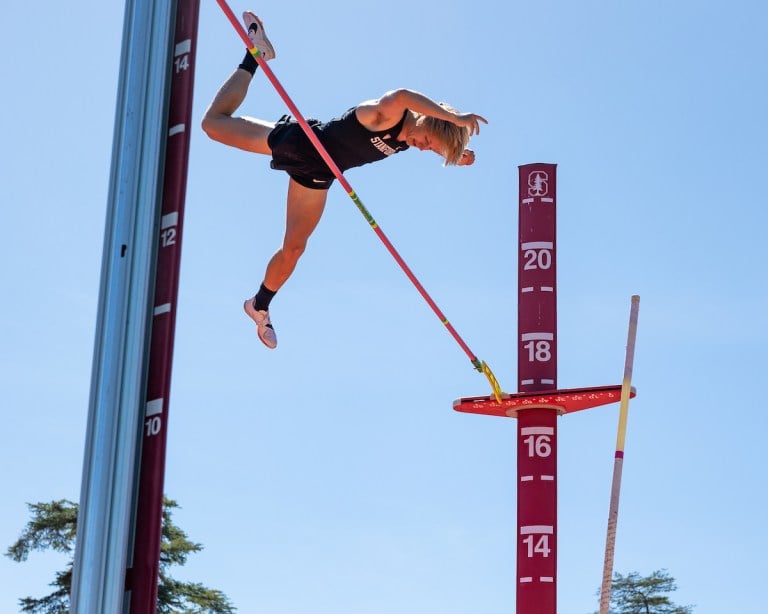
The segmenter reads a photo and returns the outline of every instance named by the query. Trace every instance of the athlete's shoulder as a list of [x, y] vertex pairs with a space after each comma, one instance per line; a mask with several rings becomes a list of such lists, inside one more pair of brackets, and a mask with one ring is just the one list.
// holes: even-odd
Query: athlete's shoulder
[[395, 125], [400, 121], [406, 108], [406, 97], [402, 94], [407, 90], [399, 89], [389, 91], [377, 99], [373, 99], [362, 102], [356, 107], [355, 111], [357, 119], [363, 126], [372, 131], [385, 130]]

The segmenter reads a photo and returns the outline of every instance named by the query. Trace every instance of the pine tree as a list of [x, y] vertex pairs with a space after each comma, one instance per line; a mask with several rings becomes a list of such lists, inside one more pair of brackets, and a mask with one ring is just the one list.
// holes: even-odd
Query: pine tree
[[666, 594], [678, 590], [675, 582], [665, 569], [655, 571], [648, 576], [642, 577], [636, 572], [632, 572], [625, 576], [619, 573], [614, 574], [611, 585], [610, 614], [691, 614], [694, 606], [678, 606], [673, 603]]
[[[42, 598], [25, 597], [19, 600], [22, 612], [32, 614], [68, 614], [74, 560], [74, 553], [78, 508], [76, 503], [64, 499], [47, 503], [27, 504], [32, 516], [18, 540], [8, 548], [5, 555], [15, 561], [24, 562], [32, 551], [52, 550], [72, 556], [64, 570], [56, 573], [55, 580], [49, 584], [56, 590]], [[222, 591], [208, 588], [201, 584], [177, 581], [168, 575], [168, 568], [174, 565], [184, 565], [190, 553], [201, 551], [202, 546], [189, 540], [184, 532], [172, 522], [171, 513], [179, 505], [174, 501], [164, 497], [157, 613], [162, 614], [232, 614], [236, 610]]]

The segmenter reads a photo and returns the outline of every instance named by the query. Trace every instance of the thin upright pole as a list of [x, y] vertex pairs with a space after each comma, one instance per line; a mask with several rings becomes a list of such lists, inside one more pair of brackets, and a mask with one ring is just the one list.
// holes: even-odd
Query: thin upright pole
[[610, 499], [605, 555], [601, 590], [599, 614], [609, 614], [610, 600], [615, 548], [615, 544], [625, 443], [628, 413], [635, 348], [640, 297], [634, 294], [631, 299], [631, 306], [626, 351], [624, 373], [622, 385], [614, 466]]

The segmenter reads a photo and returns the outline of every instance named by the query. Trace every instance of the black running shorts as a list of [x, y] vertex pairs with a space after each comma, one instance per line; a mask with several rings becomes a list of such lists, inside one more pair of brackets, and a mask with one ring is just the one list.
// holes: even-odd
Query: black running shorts
[[[333, 182], [334, 176], [299, 124], [288, 115], [283, 115], [268, 136], [268, 144], [272, 151], [272, 160], [270, 164], [272, 169], [286, 171], [290, 177], [302, 186], [312, 189], [320, 189], [327, 190]], [[320, 121], [308, 118], [307, 123], [313, 127], [319, 125]]]

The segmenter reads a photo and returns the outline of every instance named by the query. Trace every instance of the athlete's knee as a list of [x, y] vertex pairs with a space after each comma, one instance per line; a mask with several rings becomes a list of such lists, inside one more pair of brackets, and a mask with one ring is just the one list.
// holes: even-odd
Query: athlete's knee
[[202, 118], [201, 125], [202, 130], [213, 140], [219, 140], [216, 138], [218, 134], [217, 125], [218, 124], [216, 115], [209, 110], [209, 109]]
[[306, 241], [301, 242], [295, 241], [289, 241], [284, 244], [282, 249], [284, 257], [288, 260], [294, 263], [298, 261], [305, 251], [306, 247]]
[[222, 142], [226, 142], [233, 129], [234, 121], [231, 115], [225, 110], [217, 109], [214, 102], [206, 111], [201, 121], [201, 126], [203, 130], [211, 139]]

